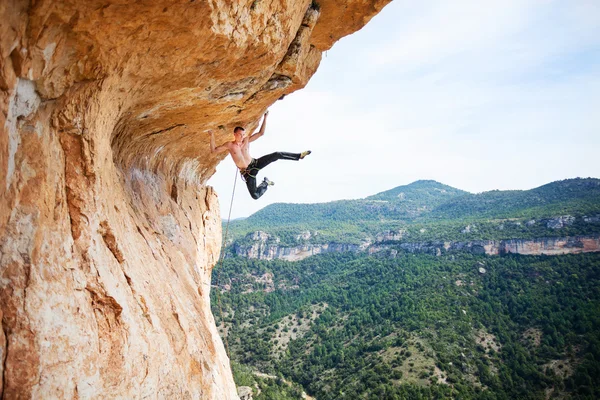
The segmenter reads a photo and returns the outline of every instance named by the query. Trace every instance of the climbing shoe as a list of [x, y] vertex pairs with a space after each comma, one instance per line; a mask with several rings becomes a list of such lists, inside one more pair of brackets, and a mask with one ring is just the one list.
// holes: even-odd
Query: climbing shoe
[[309, 150], [302, 152], [300, 156], [300, 159], [302, 159], [306, 157], [307, 155], [311, 154], [311, 151]]
[[267, 186], [273, 186], [275, 184], [272, 180], [271, 182], [266, 176], [263, 181], [264, 184], [265, 182]]

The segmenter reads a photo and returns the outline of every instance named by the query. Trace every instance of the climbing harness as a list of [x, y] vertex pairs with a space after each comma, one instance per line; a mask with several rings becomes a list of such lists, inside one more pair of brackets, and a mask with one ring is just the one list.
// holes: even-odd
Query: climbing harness
[[[250, 168], [248, 169], [240, 170], [241, 179], [245, 182], [246, 182], [246, 177], [250, 177], [255, 178], [259, 170], [258, 168]], [[257, 173], [254, 175], [253, 175], [249, 172], [252, 170], [257, 170]]]
[[[255, 178], [260, 170], [259, 168], [251, 166], [255, 163], [256, 159], [252, 159], [251, 163], [245, 168], [239, 170], [241, 177], [244, 182], [246, 182], [246, 177], [250, 177]], [[253, 176], [251, 173], [252, 171], [256, 171]]]
[[224, 256], [224, 249], [227, 243], [228, 232], [235, 192], [237, 180], [237, 170], [236, 170], [233, 187], [232, 195], [230, 203], [229, 211], [225, 234], [223, 240], [219, 259], [216, 266], [219, 266], [218, 271], [216, 283], [216, 289], [217, 299], [221, 321], [223, 325], [225, 343], [227, 356], [231, 359], [229, 347], [228, 342], [228, 334], [227, 329], [223, 315], [223, 312], [221, 302], [220, 289], [219, 291], [220, 276], [223, 264]]

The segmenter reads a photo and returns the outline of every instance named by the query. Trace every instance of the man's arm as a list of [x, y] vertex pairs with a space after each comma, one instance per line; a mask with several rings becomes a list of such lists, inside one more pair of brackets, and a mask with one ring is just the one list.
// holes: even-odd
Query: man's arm
[[228, 143], [219, 146], [215, 146], [215, 142], [214, 133], [212, 130], [209, 130], [210, 136], [210, 141], [211, 153], [217, 153], [222, 152], [228, 150]]
[[259, 131], [255, 133], [249, 137], [249, 142], [252, 142], [264, 135], [265, 130], [266, 128], [266, 124], [267, 118], [269, 111], [265, 112], [263, 122]]

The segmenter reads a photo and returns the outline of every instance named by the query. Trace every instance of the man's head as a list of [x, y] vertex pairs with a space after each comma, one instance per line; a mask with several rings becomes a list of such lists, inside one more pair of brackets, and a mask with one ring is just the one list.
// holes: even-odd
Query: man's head
[[242, 127], [238, 126], [234, 128], [234, 136], [236, 140], [241, 140], [244, 136], [245, 129]]

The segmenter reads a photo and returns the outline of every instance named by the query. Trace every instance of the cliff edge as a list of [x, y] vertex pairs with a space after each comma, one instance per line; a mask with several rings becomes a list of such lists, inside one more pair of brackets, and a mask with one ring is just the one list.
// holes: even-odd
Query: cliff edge
[[221, 231], [217, 196], [205, 183], [225, 155], [210, 155], [207, 128], [217, 131], [217, 142], [223, 142], [236, 124], [251, 128], [268, 106], [284, 95], [303, 87], [319, 65], [321, 54], [340, 38], [359, 29], [390, 0], [254, 1], [189, 0], [145, 1], [8, 0], [0, 3], [0, 122], [4, 128], [0, 140], [0, 351], [0, 391], [4, 398], [178, 398], [237, 399], [229, 364], [210, 310], [210, 275], [220, 251]]

